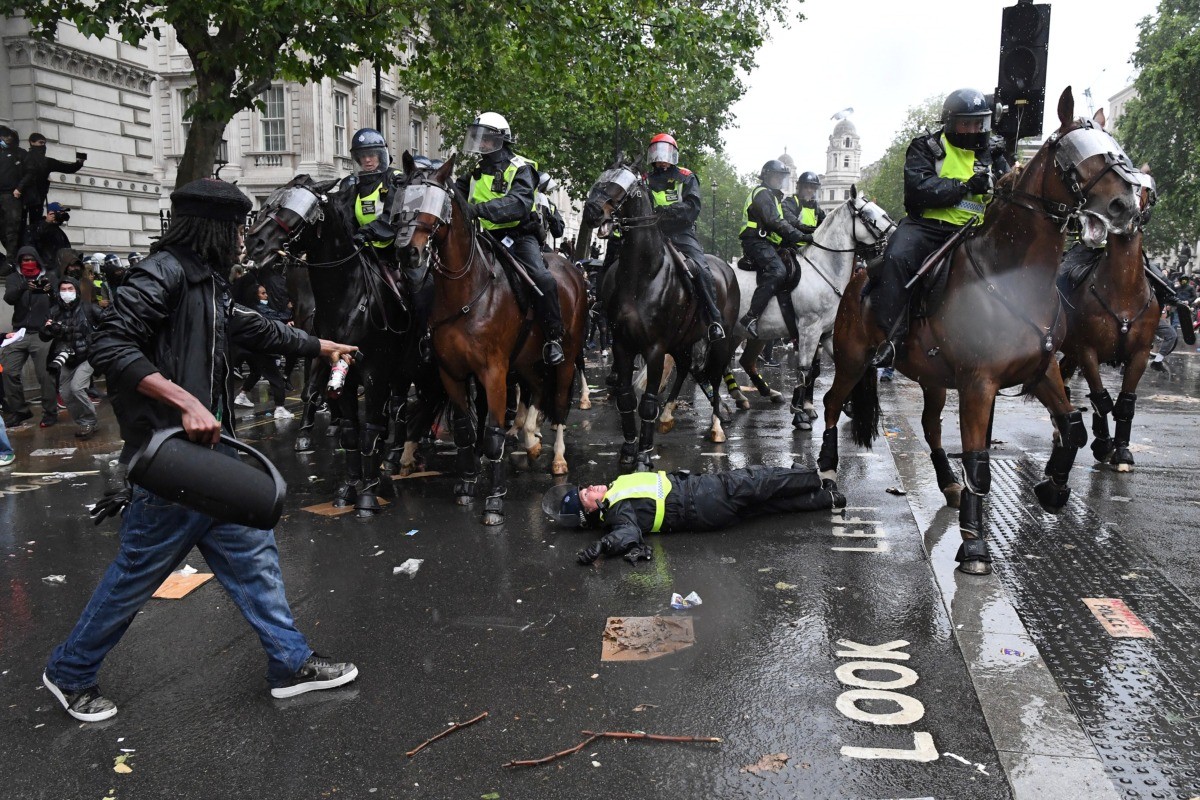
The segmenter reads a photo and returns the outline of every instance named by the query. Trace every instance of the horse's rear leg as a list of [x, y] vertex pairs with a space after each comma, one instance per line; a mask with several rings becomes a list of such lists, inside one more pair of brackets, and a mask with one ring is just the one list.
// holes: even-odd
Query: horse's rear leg
[[[1067, 483], [1078, 449], [1087, 442], [1087, 432], [1080, 411], [1073, 408], [1067, 399], [1057, 363], [1052, 361], [1048, 366], [1045, 376], [1033, 389], [1035, 395], [1051, 413], [1056, 432], [1051, 454], [1044, 471], [1047, 479], [1034, 486], [1035, 494], [1041, 504], [1047, 511], [1056, 512], [1065, 505], [1071, 493]], [[1132, 419], [1132, 403], [1129, 403], [1129, 419]], [[1118, 437], [1121, 422], [1118, 417]]]
[[465, 385], [451, 382], [443, 375], [443, 381], [452, 404], [450, 412], [454, 441], [457, 449], [455, 462], [456, 480], [453, 489], [456, 503], [461, 506], [470, 505], [475, 499], [477, 488], [479, 459], [475, 449], [477, 436], [470, 412], [470, 401]]
[[535, 461], [541, 456], [542, 447], [538, 408], [532, 404], [526, 407], [521, 432], [527, 458], [530, 462]]
[[[491, 475], [491, 490], [486, 499], [482, 520], [483, 524], [490, 526], [504, 524], [503, 498], [506, 494], [506, 463], [504, 456], [505, 434], [501, 426], [504, 420], [506, 400], [506, 381], [504, 373], [482, 375], [483, 388], [486, 393], [487, 407], [486, 421], [483, 432], [483, 450]], [[538, 415], [536, 410], [531, 404], [527, 411], [526, 431], [531, 419], [536, 429]]]
[[978, 380], [972, 386], [959, 386], [962, 447], [963, 486], [959, 506], [959, 526], [963, 541], [956, 556], [959, 570], [967, 574], [986, 575], [992, 573], [991, 558], [986, 543], [986, 531], [984, 515], [984, 502], [990, 490], [990, 455], [988, 451], [988, 430], [997, 388], [993, 382]]
[[[749, 410], [751, 405], [749, 400], [742, 391], [735, 377], [731, 371], [724, 374], [724, 382], [730, 395], [740, 410]], [[718, 408], [718, 415], [721, 413]]]
[[[321, 403], [321, 398], [319, 381], [323, 378], [327, 379], [329, 364], [323, 359], [312, 359], [306, 369], [306, 379], [303, 392], [304, 404], [301, 421], [294, 446], [296, 452], [306, 453], [314, 451], [313, 440], [313, 429], [315, 425], [317, 410]], [[320, 365], [314, 365], [312, 361], [319, 361], [325, 365], [327, 369], [322, 370]]]
[[357, 402], [357, 391], [358, 381], [351, 370], [337, 405], [343, 414], [339, 429], [340, 443], [345, 455], [345, 473], [342, 482], [335, 491], [333, 505], [340, 508], [350, 506], [356, 502], [363, 483], [363, 475]]
[[797, 360], [797, 383], [793, 393], [790, 408], [793, 412], [793, 426], [800, 430], [808, 431], [812, 430], [812, 424], [817, 418], [813, 403], [813, 399], [815, 383], [820, 371], [820, 366], [819, 356], [815, 356], [810, 364]]
[[[1109, 464], [1116, 450], [1110, 433], [1108, 416], [1114, 412], [1114, 401], [1103, 385], [1095, 350], [1086, 352], [1080, 360], [1080, 365], [1089, 388], [1088, 398], [1092, 408], [1092, 426], [1093, 438], [1091, 449], [1096, 461], [1103, 464]], [[1060, 373], [1066, 375], [1066, 364], [1060, 364]]]
[[677, 399], [689, 371], [681, 365], [674, 373], [673, 380], [666, 402], [663, 407], [658, 423], [658, 433], [663, 434], [671, 432], [675, 426], [675, 420], [673, 413], [677, 404]]
[[632, 358], [622, 345], [614, 341], [614, 375], [616, 375], [616, 405], [620, 416], [623, 438], [619, 459], [619, 465], [622, 470], [633, 466], [637, 454], [638, 438], [638, 428], [635, 416], [637, 405], [637, 399], [632, 386]]
[[577, 357], [575, 374], [579, 377], [581, 384], [581, 393], [578, 407], [581, 410], [590, 410], [592, 407], [592, 402], [590, 398], [590, 392], [582, 350]]
[[774, 403], [782, 403], [782, 393], [772, 389], [758, 371], [757, 364], [757, 358], [765, 349], [765, 342], [756, 340], [747, 342], [739, 361], [739, 365], [743, 368], [750, 380], [761, 396], [768, 398]]
[[835, 481], [839, 458], [838, 449], [838, 423], [844, 407], [852, 391], [861, 377], [865, 367], [862, 363], [852, 364], [848, 362], [843, 365], [838, 365], [832, 385], [823, 398], [825, 428], [817, 461], [817, 465], [821, 478]]
[[931, 450], [931, 459], [934, 467], [939, 488], [943, 492], [948, 507], [959, 508], [962, 488], [942, 444], [942, 432], [941, 415], [945, 405], [947, 394], [946, 389], [923, 386], [924, 403], [921, 421], [925, 439]]
[[664, 357], [656, 354], [647, 359], [647, 389], [643, 394], [638, 404], [638, 412], [641, 422], [638, 440], [638, 452], [636, 464], [637, 471], [651, 471], [654, 446], [655, 425], [660, 412], [658, 392], [651, 391], [651, 387], [661, 387], [664, 367]]

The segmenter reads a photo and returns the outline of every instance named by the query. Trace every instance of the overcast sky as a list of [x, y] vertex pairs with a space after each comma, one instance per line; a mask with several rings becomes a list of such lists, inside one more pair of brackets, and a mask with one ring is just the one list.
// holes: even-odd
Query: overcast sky
[[[757, 172], [764, 161], [787, 151], [796, 159], [797, 169], [824, 172], [832, 114], [850, 105], [855, 111], [852, 117], [862, 140], [864, 166], [880, 158], [910, 108], [926, 98], [968, 85], [990, 93], [996, 86], [1002, 8], [1016, 0], [809, 0], [795, 5], [806, 18], [776, 31], [759, 52], [756, 69], [747, 78], [748, 93], [734, 106], [735, 126], [723, 133], [728, 152], [740, 172]], [[1108, 98], [1127, 86], [1134, 72], [1129, 60], [1137, 40], [1137, 22], [1155, 11], [1157, 0], [1124, 0], [1118, 3], [1101, 3], [1094, 0], [1059, 0], [1052, 2], [1046, 105], [1047, 116], [1056, 119], [1057, 97], [1068, 83], [1075, 89], [1077, 116], [1088, 108], [1082, 91], [1090, 86], [1095, 107], [1108, 107]]]

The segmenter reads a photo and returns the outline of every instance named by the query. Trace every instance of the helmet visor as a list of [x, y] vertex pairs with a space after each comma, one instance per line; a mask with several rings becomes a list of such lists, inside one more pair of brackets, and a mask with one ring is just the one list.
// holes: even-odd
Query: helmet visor
[[985, 113], [951, 115], [946, 124], [945, 131], [947, 139], [958, 148], [980, 151], [987, 149], [989, 144], [992, 116], [990, 111]]
[[786, 173], [770, 171], [763, 174], [762, 179], [763, 183], [767, 188], [778, 191], [782, 189], [786, 177]]
[[647, 152], [647, 158], [648, 162], [653, 163], [665, 162], [673, 165], [678, 163], [678, 152], [677, 148], [667, 142], [657, 142], [650, 145]]
[[501, 133], [490, 126], [478, 125], [471, 125], [468, 129], [464, 140], [463, 153], [484, 155], [498, 151], [503, 147], [503, 137]]
[[373, 146], [356, 149], [352, 151], [352, 156], [358, 168], [358, 174], [368, 174], [381, 172], [385, 170], [390, 161], [388, 150], [383, 146]]

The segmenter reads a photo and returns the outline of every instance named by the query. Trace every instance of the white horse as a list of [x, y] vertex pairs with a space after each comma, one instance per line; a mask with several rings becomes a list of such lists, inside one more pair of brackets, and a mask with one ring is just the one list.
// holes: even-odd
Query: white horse
[[[811, 422], [817, 418], [812, 401], [812, 390], [819, 368], [819, 347], [824, 346], [827, 356], [832, 358], [831, 336], [841, 297], [853, 274], [856, 251], [881, 244], [895, 224], [882, 208], [858, 195], [855, 187], [851, 187], [851, 198], [836, 208], [815, 231], [813, 243], [803, 247], [799, 256], [801, 279], [791, 295], [797, 318], [797, 383], [792, 399], [793, 425], [803, 430], [811, 430]], [[776, 298], [772, 298], [758, 322], [758, 340], [748, 340], [739, 362], [759, 392], [774, 402], [781, 402], [781, 393], [770, 388], [757, 370], [756, 359], [771, 339], [790, 337]], [[737, 269], [736, 274], [742, 291], [739, 318], [746, 314], [756, 285], [757, 273]], [[741, 409], [750, 408], [749, 401], [733, 381], [726, 378], [731, 392]], [[746, 340], [748, 333], [740, 323], [732, 334], [739, 339]]]

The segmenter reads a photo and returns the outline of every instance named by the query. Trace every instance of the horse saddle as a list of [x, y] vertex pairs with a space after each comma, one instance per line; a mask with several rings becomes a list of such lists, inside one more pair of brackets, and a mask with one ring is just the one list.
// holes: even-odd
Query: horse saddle
[[1064, 294], [1070, 294], [1086, 281], [1098, 264], [1103, 254], [1103, 250], [1086, 247], [1082, 242], [1077, 242], [1064, 253], [1056, 280], [1059, 290]]
[[523, 315], [527, 315], [531, 307], [533, 297], [532, 286], [532, 281], [525, 268], [502, 242], [490, 235], [485, 234], [481, 238], [494, 255], [512, 290], [520, 311]]
[[790, 339], [798, 339], [798, 328], [795, 309], [792, 298], [792, 293], [798, 285], [802, 274], [799, 262], [794, 251], [781, 247], [780, 252], [786, 271], [786, 276], [775, 297], [779, 305], [781, 314]]

